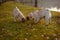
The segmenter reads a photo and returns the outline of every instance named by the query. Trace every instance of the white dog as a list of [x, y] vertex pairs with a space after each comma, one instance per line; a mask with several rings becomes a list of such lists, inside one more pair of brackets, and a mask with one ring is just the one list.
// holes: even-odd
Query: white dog
[[51, 13], [48, 9], [44, 9], [41, 11], [37, 10], [33, 12], [32, 11], [29, 15], [28, 13], [27, 20], [31, 20], [34, 19], [34, 23], [38, 23], [39, 22], [41, 18], [45, 17], [46, 24], [47, 26], [50, 22], [51, 17]]
[[14, 19], [15, 23], [18, 17], [20, 21], [23, 22], [25, 21], [25, 17], [21, 11], [16, 7], [16, 9], [15, 7], [13, 11], [14, 15]]

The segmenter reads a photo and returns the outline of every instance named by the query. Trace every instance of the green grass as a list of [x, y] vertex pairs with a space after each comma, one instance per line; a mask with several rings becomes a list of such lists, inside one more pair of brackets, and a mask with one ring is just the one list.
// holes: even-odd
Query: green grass
[[[31, 7], [32, 6], [22, 5], [21, 3], [15, 3], [11, 1], [11, 2], [6, 2], [6, 3], [4, 3], [0, 6], [0, 40], [26, 40], [27, 37], [27, 40], [54, 40], [55, 37], [53, 36], [53, 34], [57, 34], [57, 36], [56, 36], [57, 38], [60, 38], [60, 13], [59, 12], [52, 12], [52, 19], [51, 19], [51, 24], [48, 26], [48, 29], [47, 26], [45, 26], [45, 22], [44, 19], [41, 20], [42, 21], [36, 24], [33, 24], [33, 22], [30, 21], [26, 21], [25, 23], [22, 23], [18, 21], [16, 23], [14, 23], [14, 19], [13, 19], [13, 10], [15, 8], [16, 5], [21, 10], [26, 17], [27, 14], [30, 13], [30, 12], [40, 8]], [[46, 39], [47, 36], [49, 36], [50, 37], [50, 39]], [[43, 34], [43, 35], [46, 35], [44, 37], [41, 36]], [[32, 23], [32, 24], [31, 23]], [[31, 24], [31, 25], [30, 25]]]

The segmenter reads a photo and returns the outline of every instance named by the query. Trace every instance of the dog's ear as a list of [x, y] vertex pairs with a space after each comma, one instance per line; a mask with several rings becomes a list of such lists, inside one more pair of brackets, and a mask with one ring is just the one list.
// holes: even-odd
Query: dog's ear
[[29, 20], [29, 17], [27, 15], [26, 19]]
[[21, 22], [25, 22], [25, 20], [26, 19], [22, 18]]

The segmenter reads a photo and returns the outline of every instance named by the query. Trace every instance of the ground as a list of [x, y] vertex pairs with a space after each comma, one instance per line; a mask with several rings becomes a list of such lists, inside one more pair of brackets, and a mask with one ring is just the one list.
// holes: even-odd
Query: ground
[[55, 40], [55, 38], [59, 38], [57, 39], [60, 40], [60, 13], [59, 12], [55, 12], [51, 11], [52, 15], [52, 17], [51, 22], [49, 26], [45, 26], [45, 22], [44, 19], [40, 20], [42, 21], [36, 24], [33, 23], [33, 21], [27, 21], [24, 23], [19, 22], [21, 21], [17, 21], [15, 24], [13, 17], [13, 10], [15, 7], [16, 6], [22, 11], [25, 16], [32, 11], [37, 10], [35, 9], [40, 9], [38, 8], [33, 7], [25, 5], [24, 5], [20, 3], [16, 3], [11, 1], [12, 2], [7, 2], [2, 4], [1, 6], [0, 4], [0, 40]]

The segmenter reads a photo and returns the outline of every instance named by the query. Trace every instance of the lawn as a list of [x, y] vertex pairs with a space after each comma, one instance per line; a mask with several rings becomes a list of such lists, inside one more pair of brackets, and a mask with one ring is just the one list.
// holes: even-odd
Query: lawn
[[21, 21], [17, 21], [15, 24], [13, 17], [13, 10], [15, 7], [16, 6], [22, 11], [25, 16], [29, 15], [27, 14], [37, 9], [41, 10], [40, 9], [40, 8], [31, 7], [31, 6], [24, 5], [20, 3], [16, 3], [12, 1], [4, 3], [1, 5], [0, 6], [0, 40], [55, 40], [56, 37], [58, 40], [60, 40], [60, 13], [59, 12], [55, 12], [51, 11], [52, 15], [52, 17], [51, 22], [49, 26], [45, 26], [45, 23], [44, 19], [40, 20], [42, 21], [36, 24], [33, 23], [33, 21], [27, 21], [24, 23], [19, 22]]

